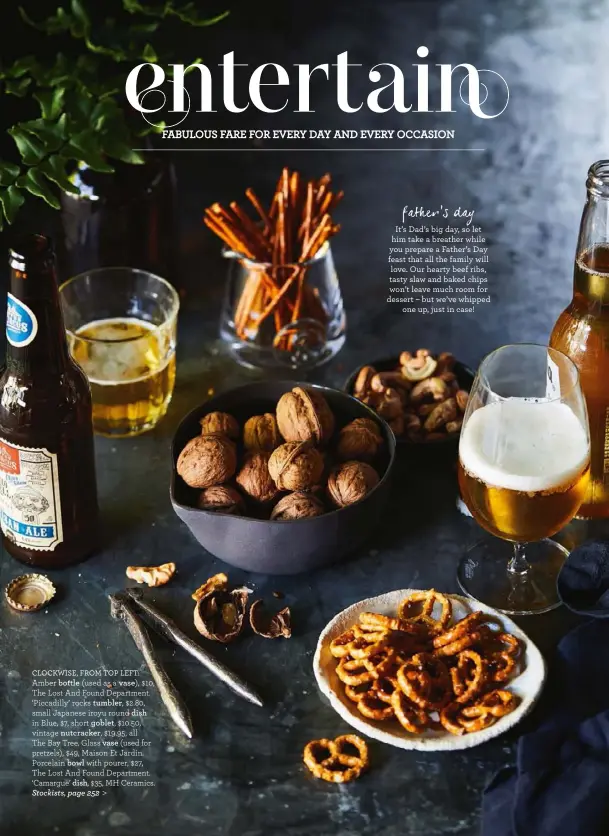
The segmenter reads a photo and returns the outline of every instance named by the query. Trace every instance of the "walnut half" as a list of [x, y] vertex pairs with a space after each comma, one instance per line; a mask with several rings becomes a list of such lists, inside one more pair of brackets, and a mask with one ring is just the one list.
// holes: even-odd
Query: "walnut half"
[[126, 570], [126, 577], [141, 584], [145, 583], [150, 587], [157, 587], [168, 583], [176, 572], [176, 565], [172, 561], [158, 566], [128, 566]]

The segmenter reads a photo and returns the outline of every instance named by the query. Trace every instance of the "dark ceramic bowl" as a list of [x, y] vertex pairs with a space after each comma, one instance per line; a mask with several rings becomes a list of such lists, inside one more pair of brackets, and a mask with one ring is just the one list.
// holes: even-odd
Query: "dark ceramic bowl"
[[[427, 442], [414, 442], [405, 437], [397, 437], [396, 442], [401, 447], [418, 448], [436, 448], [456, 450], [458, 446], [459, 434], [457, 433], [451, 436]], [[470, 392], [475, 375], [471, 368], [457, 360], [452, 370], [456, 376], [461, 389]], [[396, 370], [399, 366], [399, 358], [397, 357], [383, 358], [364, 364], [373, 366], [379, 372]], [[364, 365], [355, 369], [344, 384], [344, 390], [350, 394], [352, 394], [357, 376]]]
[[[227, 563], [247, 571], [271, 574], [294, 574], [311, 570], [336, 562], [360, 546], [372, 532], [387, 502], [396, 446], [395, 437], [387, 424], [365, 405], [341, 391], [289, 381], [267, 381], [253, 383], [220, 394], [191, 411], [178, 426], [172, 445], [171, 501], [176, 513], [206, 550]], [[205, 511], [195, 507], [197, 492], [186, 485], [176, 472], [177, 459], [186, 442], [200, 433], [199, 419], [212, 411], [225, 411], [235, 416], [242, 426], [248, 417], [266, 412], [273, 412], [281, 395], [299, 385], [317, 389], [324, 395], [336, 418], [336, 431], [357, 417], [372, 418], [377, 422], [385, 440], [384, 451], [376, 466], [381, 477], [379, 484], [360, 502], [313, 518], [289, 521], [274, 521]]]

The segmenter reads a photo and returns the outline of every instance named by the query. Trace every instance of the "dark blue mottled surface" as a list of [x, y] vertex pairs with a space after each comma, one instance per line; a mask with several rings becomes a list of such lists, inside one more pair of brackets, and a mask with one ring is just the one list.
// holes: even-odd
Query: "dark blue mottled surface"
[[[172, 512], [168, 498], [169, 439], [181, 415], [205, 397], [208, 389], [235, 385], [245, 376], [219, 354], [214, 344], [223, 273], [215, 241], [200, 229], [201, 209], [215, 199], [234, 198], [249, 184], [266, 193], [285, 162], [313, 175], [329, 169], [348, 196], [339, 212], [343, 229], [334, 247], [349, 318], [349, 338], [342, 355], [318, 378], [337, 385], [352, 367], [371, 357], [422, 345], [453, 352], [473, 366], [485, 352], [506, 341], [544, 340], [570, 294], [571, 270], [587, 165], [607, 153], [607, 0], [523, 0], [502, 4], [488, 0], [379, 3], [289, 4], [274, 17], [269, 5], [253, 4], [224, 28], [197, 35], [203, 57], [233, 48], [252, 63], [330, 60], [341, 49], [366, 65], [383, 59], [408, 65], [418, 44], [427, 43], [437, 61], [466, 61], [502, 72], [511, 87], [511, 103], [503, 117], [483, 124], [461, 111], [453, 119], [461, 145], [487, 148], [481, 153], [306, 153], [181, 154], [177, 159], [181, 199], [184, 311], [181, 321], [177, 389], [168, 417], [156, 431], [133, 441], [97, 440], [99, 483], [108, 545], [88, 563], [52, 576], [62, 587], [62, 597], [45, 613], [28, 619], [0, 609], [1, 742], [0, 831], [3, 835], [150, 836], [193, 834], [256, 836], [273, 833], [399, 836], [472, 836], [477, 832], [481, 789], [493, 771], [513, 758], [514, 734], [465, 753], [420, 754], [372, 746], [373, 770], [354, 786], [330, 786], [310, 779], [300, 764], [301, 749], [308, 738], [339, 734], [346, 728], [318, 696], [310, 667], [319, 630], [339, 609], [356, 600], [394, 588], [416, 586], [456, 590], [455, 565], [472, 534], [471, 524], [456, 512], [453, 464], [406, 464], [376, 542], [344, 566], [285, 580], [231, 573], [232, 581], [245, 581], [264, 597], [279, 587], [293, 610], [295, 634], [290, 642], [249, 639], [218, 653], [269, 696], [269, 709], [249, 708], [220, 687], [197, 665], [163, 647], [164, 658], [192, 708], [199, 735], [190, 745], [176, 738], [160, 708], [150, 726], [158, 785], [151, 791], [116, 790], [98, 802], [33, 801], [28, 794], [30, 759], [27, 696], [31, 670], [39, 665], [139, 665], [131, 639], [109, 617], [106, 593], [123, 586], [125, 565], [176, 560], [180, 572], [174, 583], [154, 596], [191, 634], [188, 593], [221, 566], [201, 550]], [[492, 306], [473, 316], [403, 317], [385, 304], [387, 239], [404, 203], [434, 204], [449, 201], [472, 208], [490, 243]], [[338, 117], [330, 95], [306, 124], [337, 127], [396, 127], [396, 117]], [[546, 652], [569, 622], [562, 612], [522, 622]], [[21, 568], [5, 557], [0, 574], [3, 584]]]

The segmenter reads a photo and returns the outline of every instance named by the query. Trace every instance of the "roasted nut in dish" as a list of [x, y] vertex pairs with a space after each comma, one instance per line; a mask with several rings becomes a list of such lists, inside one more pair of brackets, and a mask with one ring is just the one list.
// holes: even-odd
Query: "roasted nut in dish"
[[298, 491], [284, 496], [275, 506], [271, 514], [271, 520], [292, 520], [310, 518], [319, 516], [324, 513], [324, 507], [320, 500], [310, 492]]
[[257, 452], [246, 455], [244, 462], [236, 477], [236, 481], [243, 491], [254, 501], [262, 504], [270, 502], [278, 495], [279, 491], [269, 472], [269, 466], [270, 452]]
[[245, 422], [243, 435], [244, 445], [247, 450], [253, 452], [271, 452], [283, 442], [278, 428], [276, 419], [274, 415], [270, 413], [251, 417]]
[[377, 472], [367, 463], [355, 461], [348, 461], [335, 468], [330, 474], [327, 488], [329, 497], [335, 506], [342, 507], [353, 504], [361, 500], [378, 484], [379, 478]]
[[197, 507], [203, 510], [211, 511], [228, 514], [239, 514], [243, 512], [244, 508], [243, 498], [237, 490], [229, 485], [218, 485], [206, 488], [200, 494], [197, 500]]
[[265, 638], [272, 639], [282, 637], [287, 638], [291, 638], [291, 615], [289, 607], [284, 608], [276, 614], [271, 614], [266, 611], [263, 601], [260, 599], [252, 602], [249, 613], [250, 626], [255, 633]]
[[130, 579], [135, 581], [141, 584], [145, 583], [150, 587], [157, 587], [165, 584], [169, 582], [175, 573], [176, 569], [176, 565], [172, 561], [158, 566], [128, 566], [126, 570], [126, 576]]
[[376, 457], [383, 444], [382, 436], [378, 425], [374, 420], [366, 418], [357, 418], [340, 430], [337, 448], [337, 457], [344, 461], [350, 460], [373, 461]]
[[276, 413], [279, 430], [284, 439], [289, 442], [310, 441], [316, 444], [323, 444], [329, 440], [334, 430], [334, 416], [323, 395], [312, 388], [295, 387], [292, 391], [283, 394], [277, 405]]
[[197, 436], [189, 441], [180, 454], [177, 461], [177, 471], [187, 485], [194, 488], [202, 489], [228, 481], [235, 473], [237, 462], [236, 448], [232, 441], [224, 434], [217, 433]]
[[321, 453], [307, 442], [288, 442], [279, 447], [271, 454], [268, 465], [270, 474], [275, 483], [280, 490], [296, 491], [310, 489], [318, 485], [322, 477], [324, 466], [324, 461]]
[[214, 433], [221, 433], [236, 441], [239, 439], [240, 431], [239, 425], [235, 418], [227, 413], [216, 411], [203, 416], [200, 420], [202, 434]]

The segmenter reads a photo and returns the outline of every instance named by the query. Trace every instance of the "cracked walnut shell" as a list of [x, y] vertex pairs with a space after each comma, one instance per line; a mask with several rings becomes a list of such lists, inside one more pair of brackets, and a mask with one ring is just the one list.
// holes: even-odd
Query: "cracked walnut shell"
[[363, 499], [379, 482], [379, 477], [376, 471], [368, 464], [356, 461], [349, 461], [338, 466], [332, 471], [328, 480], [327, 490], [330, 498], [334, 505], [340, 508], [353, 504]]
[[280, 490], [297, 491], [312, 488], [319, 484], [324, 470], [324, 461], [321, 453], [307, 442], [287, 442], [279, 447], [271, 454], [268, 464], [270, 474], [275, 483]]
[[269, 413], [264, 414], [251, 417], [245, 422], [243, 435], [244, 445], [247, 450], [253, 452], [271, 452], [282, 443], [282, 440], [274, 414]]
[[197, 436], [189, 441], [182, 450], [177, 461], [177, 471], [187, 485], [194, 488], [202, 489], [227, 482], [234, 474], [237, 466], [237, 455], [235, 445], [226, 435], [218, 433]]
[[291, 613], [289, 607], [284, 608], [275, 614], [271, 615], [267, 612], [262, 599], [258, 599], [251, 604], [249, 614], [250, 625], [254, 633], [268, 639], [273, 639], [281, 637], [287, 638], [291, 638]]
[[286, 393], [279, 399], [276, 410], [277, 423], [281, 434], [287, 442], [310, 441], [316, 444], [322, 444], [328, 441], [334, 432], [334, 416], [323, 395], [312, 388], [296, 387], [291, 391]]
[[211, 434], [221, 433], [236, 441], [239, 439], [240, 431], [239, 425], [237, 421], [232, 415], [222, 412], [216, 411], [203, 416], [200, 420], [201, 430], [202, 434]]
[[194, 624], [199, 633], [209, 639], [226, 644], [236, 639], [243, 630], [249, 593], [247, 589], [243, 588], [229, 589], [226, 575], [222, 573], [211, 578], [192, 595], [196, 602], [194, 610]]
[[363, 418], [357, 418], [348, 424], [340, 431], [337, 449], [338, 458], [343, 461], [351, 460], [372, 461], [377, 455], [383, 443], [382, 436], [378, 425], [373, 419]]
[[244, 508], [243, 498], [237, 490], [229, 485], [219, 485], [209, 487], [202, 491], [197, 500], [197, 507], [203, 510], [229, 514], [238, 514], [243, 512]]
[[141, 584], [145, 583], [150, 587], [156, 587], [164, 585], [170, 581], [176, 571], [176, 565], [172, 561], [158, 566], [128, 566], [126, 570], [126, 577]]
[[275, 506], [271, 514], [270, 520], [292, 520], [310, 518], [318, 516], [324, 513], [324, 507], [320, 500], [312, 494], [304, 491], [298, 491], [284, 496]]
[[243, 491], [253, 500], [260, 503], [266, 503], [274, 500], [279, 491], [269, 472], [269, 463], [270, 453], [266, 452], [249, 453], [245, 458], [244, 462], [236, 477], [236, 481]]

